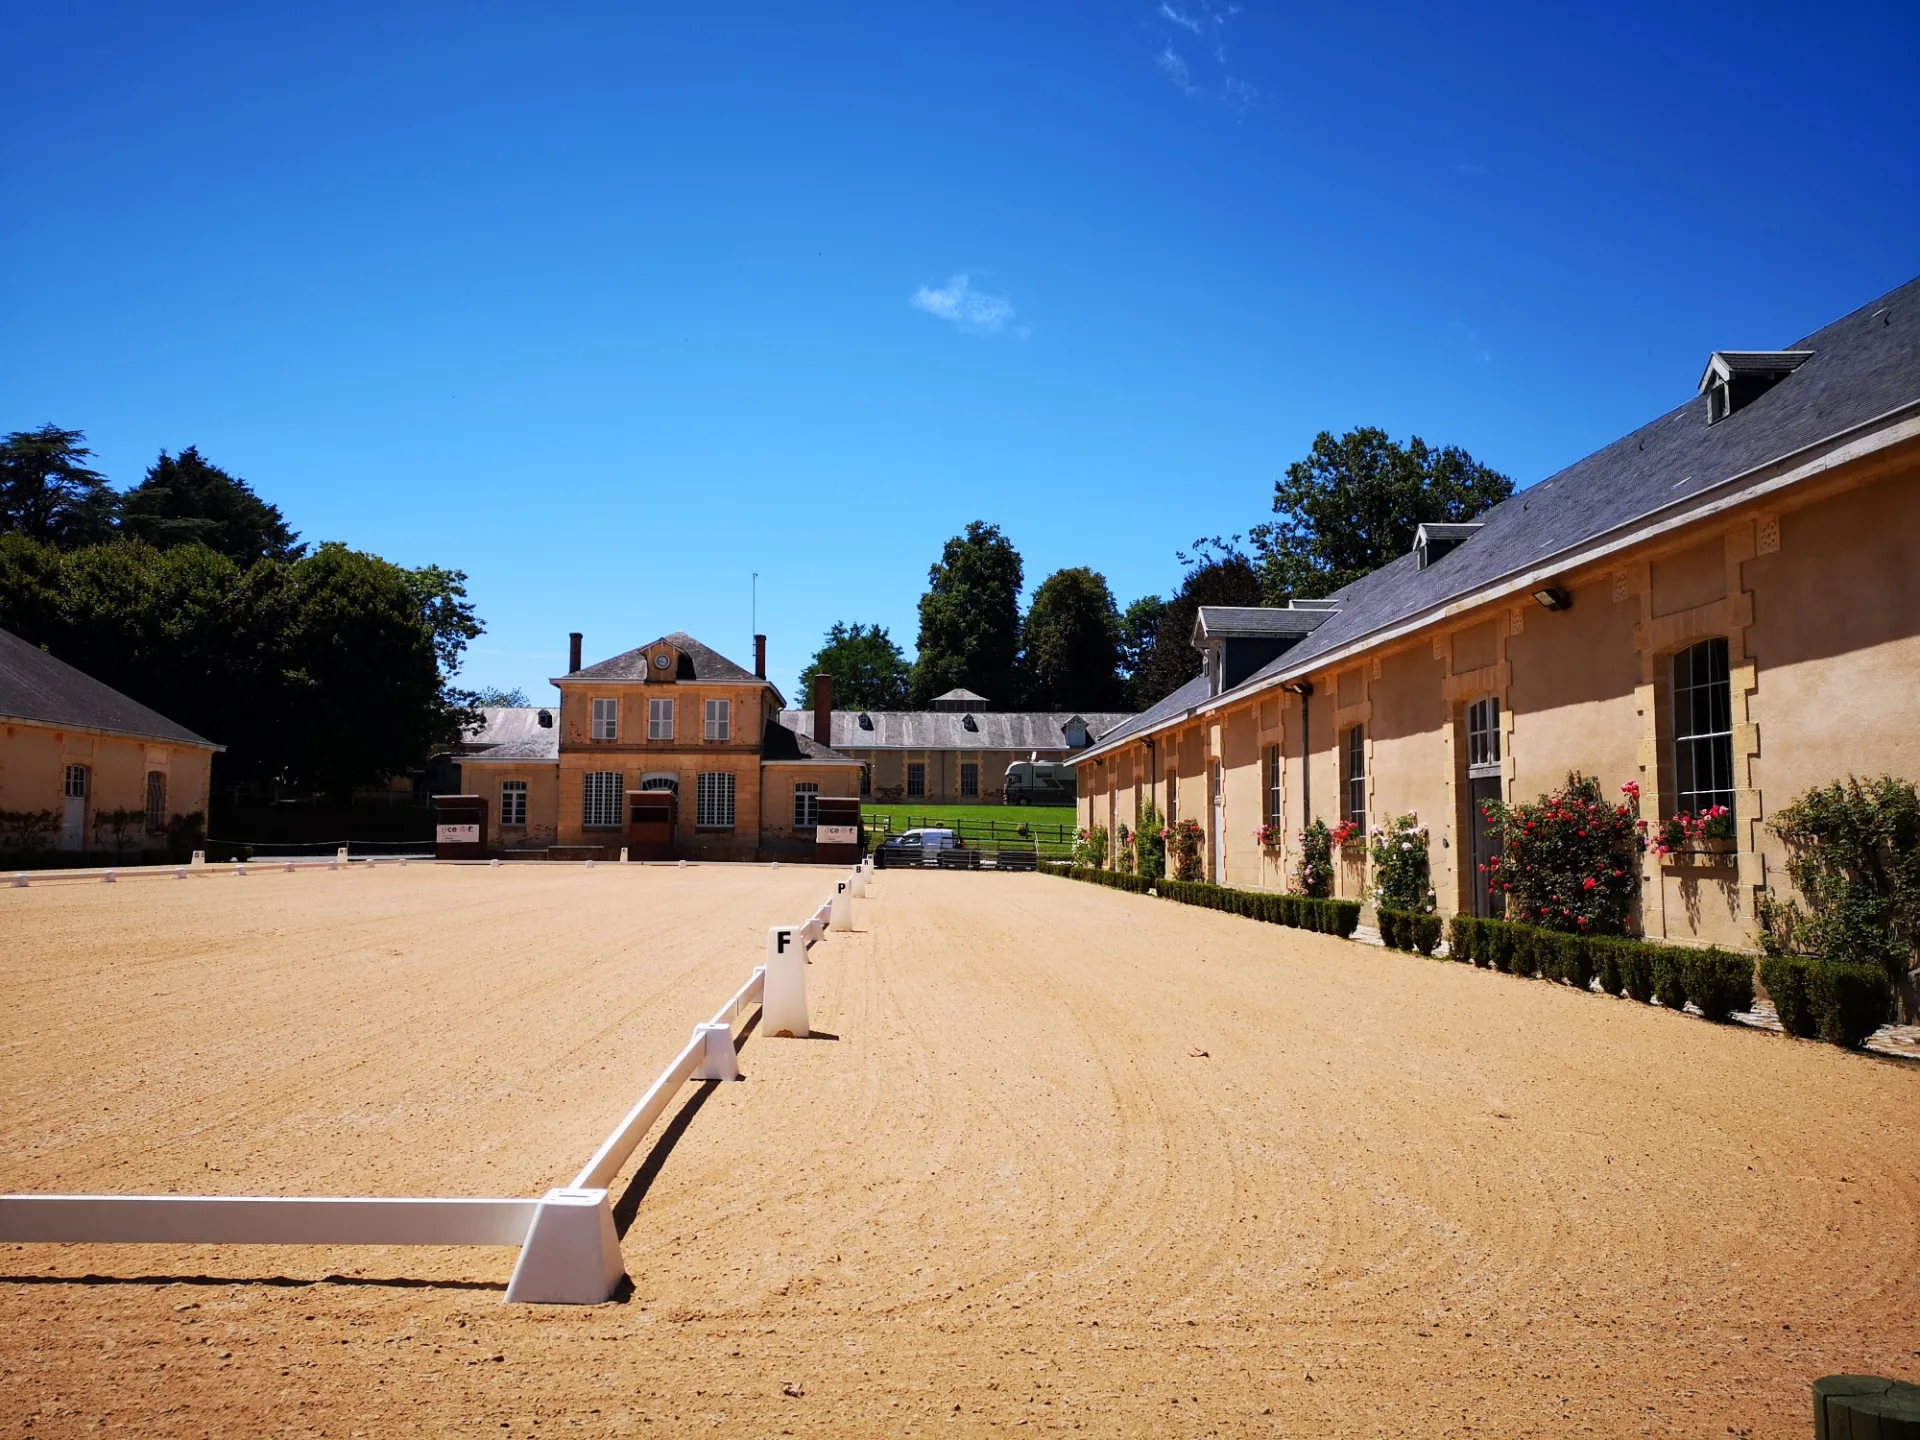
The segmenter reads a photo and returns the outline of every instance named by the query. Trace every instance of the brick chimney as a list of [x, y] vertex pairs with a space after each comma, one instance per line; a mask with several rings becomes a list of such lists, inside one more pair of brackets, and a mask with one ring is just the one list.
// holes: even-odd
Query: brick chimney
[[754, 652], [755, 658], [754, 671], [756, 678], [764, 680], [766, 676], [766, 651], [767, 637], [763, 634], [755, 634], [754, 639]]
[[818, 673], [814, 683], [814, 714], [813, 735], [818, 744], [831, 746], [832, 677], [825, 673]]
[[577, 672], [581, 669], [583, 636], [581, 632], [570, 632], [569, 643], [569, 674]]

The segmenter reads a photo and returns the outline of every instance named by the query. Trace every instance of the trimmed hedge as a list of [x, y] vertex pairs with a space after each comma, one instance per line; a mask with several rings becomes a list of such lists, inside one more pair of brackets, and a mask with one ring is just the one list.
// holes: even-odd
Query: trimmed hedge
[[1070, 878], [1139, 894], [1154, 893], [1157, 897], [1285, 926], [1350, 937], [1357, 926], [1361, 908], [1359, 902], [1237, 889], [1205, 882], [1153, 879], [1111, 870], [1081, 867], [1054, 871]]
[[[1565, 933], [1502, 920], [1457, 915], [1451, 918], [1450, 941], [1454, 958], [1505, 972], [1556, 981], [1583, 991], [1597, 981], [1604, 992], [1681, 1009], [1690, 999], [1707, 1018], [1718, 1021], [1753, 1007], [1754, 995], [1751, 957], [1741, 953], [1656, 944], [1626, 937], [1599, 937]], [[1385, 935], [1388, 919], [1383, 912], [1382, 928]]]
[[1430, 956], [1438, 945], [1442, 931], [1441, 917], [1428, 913], [1391, 910], [1383, 908], [1378, 910], [1379, 927], [1384, 943], [1391, 948]]
[[1830, 962], [1811, 957], [1775, 956], [1762, 960], [1760, 973], [1784, 1029], [1795, 1036], [1820, 1039], [1852, 1049], [1863, 1044], [1885, 1020], [1891, 1003], [1891, 990], [1883, 970], [1878, 966]]

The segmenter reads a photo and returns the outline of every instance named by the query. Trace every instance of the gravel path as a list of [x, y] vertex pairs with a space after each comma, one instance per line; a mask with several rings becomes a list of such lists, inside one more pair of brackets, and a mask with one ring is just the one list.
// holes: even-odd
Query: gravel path
[[[20, 1247], [0, 1252], [0, 1407], [15, 1435], [261, 1433], [964, 1434], [1035, 1427], [1113, 1434], [1805, 1435], [1810, 1380], [1840, 1370], [1920, 1378], [1920, 1067], [1044, 877], [883, 872], [853, 934], [826, 945], [809, 975], [819, 1040], [746, 1039], [740, 1085], [689, 1087], [687, 1104], [622, 1176], [630, 1297], [593, 1310], [500, 1306], [510, 1251]], [[763, 926], [811, 908], [826, 871], [413, 867], [1, 893], [0, 1187], [291, 1193], [534, 1193], [566, 1179], [656, 1070], [755, 964]]]

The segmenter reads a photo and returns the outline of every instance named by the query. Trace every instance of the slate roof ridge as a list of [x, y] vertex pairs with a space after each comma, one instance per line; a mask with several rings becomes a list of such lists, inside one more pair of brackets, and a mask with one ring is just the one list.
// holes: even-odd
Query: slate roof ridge
[[758, 684], [771, 686], [771, 682], [756, 675], [686, 632], [672, 632], [558, 678], [565, 680], [637, 680], [645, 677], [648, 653], [663, 644], [671, 645], [688, 658], [692, 665], [696, 682], [728, 684]]
[[0, 628], [0, 715], [28, 722], [109, 733], [133, 738], [157, 740], [219, 751], [227, 748], [188, 729], [9, 631]]

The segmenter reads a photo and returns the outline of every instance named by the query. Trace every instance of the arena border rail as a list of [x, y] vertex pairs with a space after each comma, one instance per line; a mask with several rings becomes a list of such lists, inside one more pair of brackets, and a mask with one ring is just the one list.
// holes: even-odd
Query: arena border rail
[[[685, 1082], [740, 1078], [733, 1042], [733, 1023], [748, 1005], [765, 1005], [769, 965], [762, 965], [691, 1038], [601, 1145], [570, 1186], [551, 1189], [540, 1199], [447, 1197], [302, 1197], [43, 1194], [0, 1194], [0, 1243], [94, 1243], [337, 1245], [518, 1245], [521, 1249], [505, 1294], [505, 1303], [598, 1304], [612, 1298], [626, 1274], [606, 1188]], [[774, 1033], [806, 1036], [803, 964], [812, 945], [823, 939], [837, 902], [851, 910], [852, 879], [836, 882], [835, 894], [803, 925], [775, 926], [768, 936], [771, 957], [777, 936], [786, 937], [770, 964], [798, 975], [799, 1029], [790, 1022]]]

